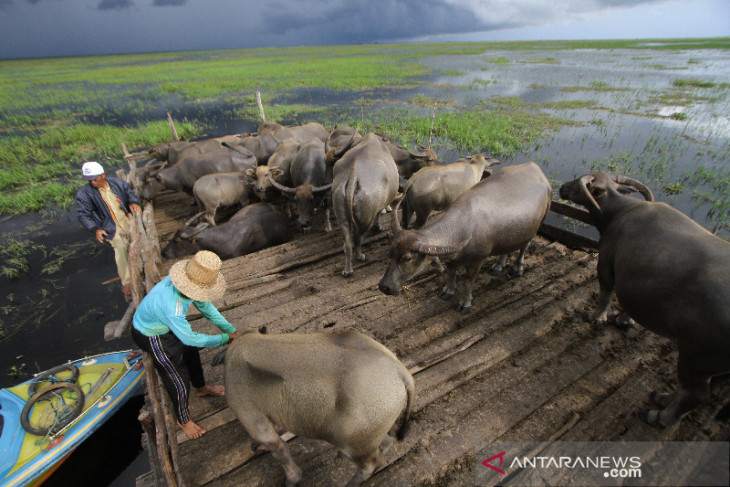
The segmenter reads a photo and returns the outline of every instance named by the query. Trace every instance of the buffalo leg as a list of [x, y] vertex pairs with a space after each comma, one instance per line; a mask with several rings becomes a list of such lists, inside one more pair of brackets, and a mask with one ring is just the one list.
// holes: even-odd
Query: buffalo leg
[[446, 284], [437, 292], [437, 296], [445, 300], [450, 300], [454, 296], [456, 289], [456, 282], [457, 276], [455, 267], [448, 267], [447, 280]]
[[344, 277], [350, 277], [353, 273], [352, 261], [353, 255], [353, 241], [352, 236], [349, 229], [343, 228], [343, 235], [344, 241], [343, 248], [345, 256], [345, 265], [341, 275]]
[[271, 453], [273, 457], [280, 461], [285, 472], [287, 485], [295, 485], [301, 480], [302, 472], [293, 460], [286, 444], [277, 434], [273, 425], [267, 417], [259, 413], [236, 414], [246, 430], [254, 441], [259, 443]]
[[330, 221], [330, 208], [326, 206], [325, 210], [325, 214], [324, 216], [325, 220], [325, 224], [324, 228], [325, 232], [329, 232], [332, 231], [332, 227]]
[[613, 286], [608, 290], [601, 282], [600, 287], [598, 303], [596, 309], [590, 319], [594, 323], [600, 325], [605, 325], [608, 321], [608, 310], [613, 294]]
[[642, 415], [647, 422], [654, 425], [669, 426], [674, 423], [685, 414], [710, 398], [710, 383], [711, 375], [705, 370], [697, 370], [694, 364], [695, 360], [688, 360], [684, 357], [680, 348], [678, 364], [678, 375], [679, 387], [676, 393], [658, 396], [662, 402], [669, 402], [663, 410], [651, 410]]
[[601, 259], [600, 253], [597, 267], [597, 271], [599, 283], [599, 296], [597, 308], [589, 320], [595, 324], [604, 325], [608, 322], [607, 313], [613, 294], [615, 282], [613, 278], [613, 274], [611, 266], [606, 259]]
[[473, 298], [473, 288], [475, 280], [481, 268], [482, 263], [478, 263], [478, 264], [467, 270], [464, 276], [464, 282], [462, 296], [458, 306], [458, 309], [462, 315], [470, 314]]
[[524, 260], [525, 254], [530, 244], [529, 240], [526, 245], [521, 249], [517, 258], [515, 262], [512, 267], [512, 275], [517, 276], [522, 276], [524, 272]]
[[374, 452], [369, 455], [362, 457], [355, 457], [354, 460], [360, 469], [352, 478], [348, 483], [346, 487], [355, 487], [359, 486], [373, 475], [380, 468], [386, 464], [385, 459], [379, 448], [376, 448]]
[[496, 276], [500, 276], [502, 273], [508, 257], [508, 252], [500, 256], [497, 263], [491, 266], [489, 270], [489, 274]]

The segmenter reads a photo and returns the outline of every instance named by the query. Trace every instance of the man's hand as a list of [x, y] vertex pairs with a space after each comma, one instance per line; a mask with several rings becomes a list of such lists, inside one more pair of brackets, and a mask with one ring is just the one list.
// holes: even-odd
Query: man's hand
[[240, 331], [235, 331], [237, 332], [233, 333], [234, 334], [228, 333], [229, 338], [229, 342], [233, 341], [239, 335]]
[[133, 214], [138, 214], [142, 211], [140, 206], [134, 203], [131, 203], [129, 206]]
[[96, 239], [99, 243], [103, 243], [105, 237], [109, 235], [108, 234], [105, 230], [101, 229], [97, 229], [95, 232]]

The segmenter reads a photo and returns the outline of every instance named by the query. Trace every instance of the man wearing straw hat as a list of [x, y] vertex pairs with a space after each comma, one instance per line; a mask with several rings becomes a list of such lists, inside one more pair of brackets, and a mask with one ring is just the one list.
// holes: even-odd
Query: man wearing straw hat
[[116, 264], [122, 287], [122, 291], [126, 300], [130, 302], [132, 293], [131, 286], [131, 277], [128, 264], [129, 228], [129, 217], [132, 213], [136, 214], [141, 211], [138, 198], [128, 183], [120, 179], [112, 177], [107, 178], [104, 169], [98, 162], [90, 161], [82, 164], [82, 179], [90, 182], [78, 190], [75, 201], [78, 219], [82, 225], [90, 231], [94, 232], [96, 240], [100, 243], [108, 241], [114, 250]]
[[[225, 394], [223, 386], [206, 385], [200, 360], [199, 347], [212, 347], [224, 345], [237, 336], [237, 331], [209, 301], [223, 297], [226, 287], [226, 281], [220, 272], [221, 260], [215, 253], [203, 250], [196, 253], [192, 259], [179, 261], [172, 266], [168, 276], [158, 283], [143, 299], [133, 317], [132, 337], [137, 345], [152, 356], [153, 361], [172, 402], [177, 420], [184, 432], [192, 439], [200, 437], [206, 431], [190, 418], [188, 403], [191, 382], [198, 396], [208, 395], [221, 396]], [[223, 334], [211, 335], [194, 332], [186, 319], [186, 313], [192, 303], [205, 317], [221, 330]]]

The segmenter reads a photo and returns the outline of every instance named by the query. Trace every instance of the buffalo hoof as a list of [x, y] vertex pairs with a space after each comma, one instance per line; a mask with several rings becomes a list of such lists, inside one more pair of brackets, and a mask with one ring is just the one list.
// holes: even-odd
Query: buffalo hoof
[[615, 326], [622, 330], [626, 330], [635, 327], [636, 323], [634, 320], [625, 313], [620, 313], [622, 314], [618, 315], [615, 321]]
[[466, 315], [470, 313], [471, 311], [471, 306], [465, 306], [459, 305], [457, 308], [459, 311], [461, 315]]
[[510, 275], [514, 277], [519, 277], [523, 276], [524, 272], [524, 268], [522, 267], [513, 267], [510, 272]]
[[344, 277], [347, 278], [353, 275], [353, 271], [349, 271], [343, 270], [341, 274], [343, 278]]
[[657, 410], [652, 410], [645, 408], [641, 408], [639, 411], [639, 416], [642, 420], [650, 425], [655, 426], [662, 426], [659, 421], [659, 416], [661, 411]]
[[302, 227], [301, 230], [302, 234], [307, 235], [311, 233], [311, 227]]
[[442, 290], [438, 290], [440, 291], [437, 291], [437, 296], [442, 299], [447, 301], [452, 299], [454, 295], [454, 293], [450, 293]]
[[498, 267], [494, 266], [489, 269], [488, 273], [493, 276], [501, 276], [503, 271], [503, 269], [502, 267]]
[[360, 262], [369, 262], [371, 258], [364, 254], [361, 255], [356, 257], [356, 259]]
[[653, 391], [650, 395], [651, 400], [663, 408], [665, 408], [673, 401], [676, 394], [675, 392], [669, 393], [661, 393], [657, 391]]

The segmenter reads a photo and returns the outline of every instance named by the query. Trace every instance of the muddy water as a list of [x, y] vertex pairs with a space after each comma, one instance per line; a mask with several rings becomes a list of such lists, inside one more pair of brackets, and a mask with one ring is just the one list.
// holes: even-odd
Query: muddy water
[[[449, 56], [426, 60], [437, 72], [416, 90], [386, 90], [363, 93], [333, 93], [327, 90], [301, 89], [278, 96], [275, 104], [300, 103], [331, 108], [322, 118], [331, 126], [343, 115], [361, 112], [355, 101], [363, 98], [376, 100], [366, 111], [405, 102], [415, 95], [423, 95], [460, 106], [471, 106], [494, 97], [515, 97], [529, 104], [543, 104], [540, 109], [556, 117], [583, 122], [580, 126], [564, 127], [511, 158], [502, 158], [504, 165], [533, 160], [539, 163], [555, 186], [597, 168], [634, 176], [648, 184], [658, 200], [670, 203], [725, 238], [730, 237], [725, 210], [713, 210], [712, 204], [728, 204], [730, 188], [698, 174], [699, 167], [726, 180], [730, 179], [730, 99], [727, 88], [688, 89], [689, 96], [679, 96], [673, 82], [677, 79], [694, 79], [725, 84], [730, 77], [730, 53], [724, 51], [586, 50], [563, 51], [546, 49], [541, 51], [492, 51], [480, 56]], [[29, 253], [30, 272], [14, 280], [0, 279], [0, 323], [5, 336], [0, 341], [0, 387], [30, 378], [30, 374], [79, 356], [133, 347], [131, 339], [103, 342], [103, 324], [120, 318], [126, 306], [120, 291], [111, 248], [98, 245], [79, 224], [73, 211], [52, 216], [32, 215], [0, 221], [0, 235], [30, 240], [35, 248]], [[202, 119], [211, 127], [207, 137], [255, 131], [256, 121], [241, 121], [219, 102], [203, 106], [175, 106], [174, 118]], [[110, 462], [109, 468], [125, 469], [120, 485], [128, 485], [148, 467], [140, 456], [129, 466], [129, 460]], [[126, 427], [112, 426], [114, 434], [130, 434], [132, 451], [138, 451], [138, 427], [133, 413], [124, 423]], [[563, 108], [547, 105], [574, 100], [594, 102], [589, 108]], [[435, 146], [442, 160], [449, 162], [462, 155], [456, 150]], [[664, 190], [669, 183], [683, 183], [683, 189], [675, 195]], [[581, 227], [581, 233], [596, 234], [592, 228]], [[60, 248], [63, 258], [47, 253]], [[89, 463], [98, 463], [88, 454], [83, 455]], [[672, 118], [672, 113], [685, 113], [684, 118]], [[109, 479], [89, 485], [109, 485]], [[280, 120], [289, 126], [299, 120]], [[436, 110], [450, 110], [450, 104]]]

